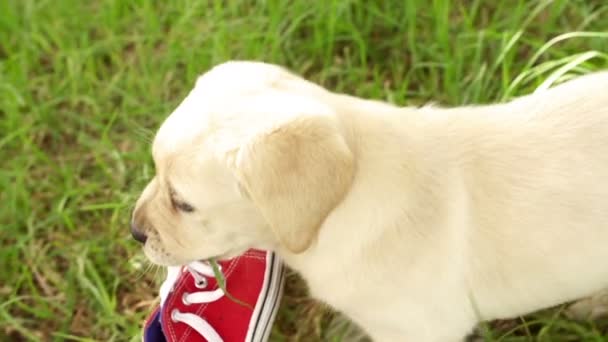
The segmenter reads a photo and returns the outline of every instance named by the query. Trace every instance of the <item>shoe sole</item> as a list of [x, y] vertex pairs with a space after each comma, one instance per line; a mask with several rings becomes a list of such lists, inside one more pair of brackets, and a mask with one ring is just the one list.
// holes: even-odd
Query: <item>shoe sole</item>
[[282, 295], [284, 283], [284, 267], [281, 260], [273, 253], [269, 252], [266, 261], [267, 271], [262, 288], [264, 289], [259, 298], [254, 309], [247, 335], [245, 341], [248, 342], [267, 342], [272, 329], [271, 328], [274, 322]]

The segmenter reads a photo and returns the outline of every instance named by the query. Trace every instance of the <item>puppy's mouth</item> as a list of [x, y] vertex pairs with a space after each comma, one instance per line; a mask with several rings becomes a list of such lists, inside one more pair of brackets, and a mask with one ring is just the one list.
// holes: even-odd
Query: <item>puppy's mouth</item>
[[220, 261], [224, 261], [232, 259], [238, 256], [243, 253], [244, 253], [244, 251], [230, 250], [226, 252], [218, 255], [199, 260], [200, 261], [206, 261], [211, 260]]
[[246, 251], [229, 250], [229, 251], [219, 254], [211, 256], [207, 256], [203, 258], [189, 259], [174, 259], [168, 263], [158, 263], [152, 259], [151, 261], [158, 264], [162, 266], [181, 266], [186, 265], [194, 261], [204, 262], [213, 261], [227, 261], [239, 256]]

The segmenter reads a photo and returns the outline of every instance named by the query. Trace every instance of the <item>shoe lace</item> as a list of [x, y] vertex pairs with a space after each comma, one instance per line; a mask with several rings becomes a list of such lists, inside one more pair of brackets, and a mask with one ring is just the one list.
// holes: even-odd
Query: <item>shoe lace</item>
[[[209, 303], [216, 301], [224, 296], [224, 291], [220, 288], [211, 291], [204, 290], [207, 286], [207, 278], [215, 278], [213, 268], [208, 263], [195, 261], [183, 267], [169, 267], [167, 277], [160, 290], [161, 306], [162, 306], [182, 272], [189, 272], [194, 279], [196, 288], [202, 290], [190, 293], [186, 292], [182, 295], [182, 301], [185, 305]], [[192, 313], [181, 312], [177, 309], [171, 310], [171, 318], [173, 322], [180, 322], [189, 326], [203, 337], [209, 342], [222, 342], [223, 340], [211, 325], [204, 318]]]

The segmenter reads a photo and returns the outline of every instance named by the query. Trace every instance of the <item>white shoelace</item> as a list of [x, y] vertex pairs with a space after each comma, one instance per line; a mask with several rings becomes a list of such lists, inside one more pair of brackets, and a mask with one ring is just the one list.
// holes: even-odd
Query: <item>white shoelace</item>
[[[168, 274], [160, 289], [161, 306], [163, 306], [167, 297], [172, 290], [181, 273], [188, 272], [193, 276], [197, 288], [202, 290], [207, 287], [207, 277], [214, 277], [213, 269], [209, 264], [202, 262], [193, 262], [185, 266], [185, 270], [182, 271], [182, 267], [168, 267]], [[171, 313], [171, 319], [175, 322], [180, 322], [186, 324], [196, 331], [209, 342], [223, 342], [223, 340], [211, 325], [206, 320], [201, 317], [191, 313], [182, 313], [177, 309], [173, 309]], [[184, 305], [209, 303], [217, 300], [224, 296], [223, 290], [220, 288], [212, 291], [200, 291], [189, 293], [184, 293], [181, 299]]]

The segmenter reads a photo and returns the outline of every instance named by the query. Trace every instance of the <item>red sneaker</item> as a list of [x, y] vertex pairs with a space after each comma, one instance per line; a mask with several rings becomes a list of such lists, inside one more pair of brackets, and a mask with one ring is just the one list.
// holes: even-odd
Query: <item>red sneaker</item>
[[283, 269], [281, 261], [271, 252], [256, 250], [250, 250], [242, 255], [226, 261], [219, 262], [225, 281], [227, 292], [238, 300], [248, 304], [238, 303], [227, 297], [217, 283], [210, 265], [203, 262], [195, 262], [183, 267], [170, 267], [167, 277], [160, 290], [161, 303], [149, 317], [144, 327], [143, 342], [203, 342], [258, 342], [267, 341], [277, 310], [283, 287]]

